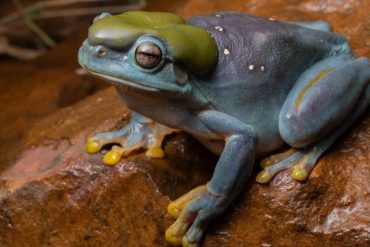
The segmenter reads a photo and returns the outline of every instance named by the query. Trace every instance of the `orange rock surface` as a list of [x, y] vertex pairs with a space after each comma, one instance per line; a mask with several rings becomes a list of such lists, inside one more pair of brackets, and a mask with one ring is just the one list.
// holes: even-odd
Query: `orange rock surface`
[[[76, 74], [75, 54], [83, 35], [79, 35], [72, 40], [58, 47], [51, 54], [36, 61], [25, 64], [1, 66], [0, 105], [2, 110], [0, 136], [3, 141], [0, 147], [0, 167], [4, 170], [0, 177], [0, 246], [165, 246], [164, 230], [173, 222], [166, 213], [167, 204], [190, 189], [208, 180], [218, 159], [187, 134], [168, 136], [165, 146], [166, 159], [149, 159], [139, 152], [120, 162], [116, 167], [105, 167], [102, 162], [103, 154], [89, 155], [84, 151], [86, 138], [91, 134], [120, 127], [126, 122], [130, 112], [121, 105], [112, 87], [83, 98], [92, 92], [77, 84], [90, 79]], [[292, 181], [289, 171], [282, 172], [268, 185], [258, 185], [252, 179], [226, 213], [213, 223], [204, 242], [204, 246], [370, 246], [370, 114], [368, 113], [324, 155], [306, 183]], [[148, 10], [172, 10], [187, 17], [198, 14], [227, 10], [234, 10], [286, 20], [301, 21], [323, 19], [332, 23], [335, 31], [348, 37], [357, 56], [370, 56], [369, 1], [365, 0], [257, 1], [197, 1], [193, 0], [171, 1], [158, 0], [149, 2]], [[80, 93], [76, 95], [69, 93], [63, 94], [63, 89]], [[91, 84], [96, 88], [101, 88], [100, 84]]]

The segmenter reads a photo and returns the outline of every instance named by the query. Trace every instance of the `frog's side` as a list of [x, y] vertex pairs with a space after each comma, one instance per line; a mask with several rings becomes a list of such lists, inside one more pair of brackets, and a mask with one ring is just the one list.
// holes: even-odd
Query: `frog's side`
[[[90, 29], [88, 40], [84, 42], [79, 54], [80, 63], [91, 72], [114, 82], [124, 103], [135, 112], [130, 124], [118, 132], [100, 134], [90, 139], [87, 146], [90, 152], [98, 151], [102, 145], [112, 142], [120, 143], [124, 148], [116, 147], [105, 156], [105, 163], [117, 163], [120, 157], [139, 147], [149, 148], [147, 154], [154, 156], [163, 156], [160, 145], [164, 135], [178, 128], [191, 134], [220, 156], [213, 177], [206, 186], [200, 186], [169, 205], [169, 213], [178, 220], [166, 231], [166, 237], [173, 245], [197, 246], [200, 242], [206, 227], [210, 220], [222, 213], [241, 189], [249, 177], [255, 158], [277, 149], [286, 143], [295, 148], [263, 160], [261, 164], [266, 168], [257, 177], [257, 182], [266, 183], [279, 171], [294, 165], [292, 176], [298, 180], [305, 180], [319, 157], [367, 108], [370, 102], [370, 63], [366, 58], [354, 59], [345, 38], [329, 32], [330, 26], [324, 22], [310, 23], [289, 23], [237, 13], [220, 13], [215, 15], [194, 17], [185, 23], [175, 15], [160, 13], [130, 12], [116, 17], [102, 14]], [[137, 51], [144, 44], [154, 45], [156, 54], [150, 54], [145, 59], [158, 59], [158, 47], [161, 52], [158, 64], [150, 68], [142, 68], [136, 57]], [[134, 19], [144, 17], [145, 21], [132, 30]]]

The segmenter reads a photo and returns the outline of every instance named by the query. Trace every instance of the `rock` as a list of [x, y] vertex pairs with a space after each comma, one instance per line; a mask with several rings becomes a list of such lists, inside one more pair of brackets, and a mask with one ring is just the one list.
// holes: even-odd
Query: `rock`
[[187, 135], [172, 136], [165, 145], [166, 159], [148, 159], [141, 152], [121, 161], [119, 165], [111, 167], [103, 165], [102, 160], [103, 154], [90, 155], [85, 152], [85, 143], [88, 136], [94, 133], [112, 129], [125, 123], [130, 113], [119, 103], [114, 88], [109, 88], [71, 107], [65, 108], [35, 124], [24, 139], [23, 145], [32, 147], [20, 155], [16, 163], [3, 173], [0, 178], [0, 246], [110, 246], [114, 243], [120, 246], [165, 246], [164, 229], [172, 223], [166, 213], [167, 204], [196, 185], [207, 181], [212, 171], [212, 166], [217, 159]]
[[33, 123], [46, 116], [53, 113], [59, 109], [73, 104], [100, 89], [104, 88], [108, 85], [101, 81], [81, 73], [82, 70], [78, 64], [77, 59], [77, 52], [80, 45], [86, 34], [86, 27], [79, 34], [59, 45], [48, 54], [36, 60], [21, 63], [15, 62], [1, 62], [0, 71], [1, 77], [0, 82], [0, 107], [1, 111], [0, 120], [0, 142], [7, 145], [0, 145], [0, 173], [11, 163], [14, 162], [16, 154], [26, 147], [21, 147], [20, 143], [26, 133]]
[[[0, 181], [0, 246], [111, 246], [112, 242], [120, 246], [164, 246], [164, 230], [172, 223], [166, 212], [167, 204], [193, 187], [207, 181], [212, 173], [216, 158], [186, 134], [169, 137], [165, 145], [166, 159], [148, 159], [140, 152], [121, 161], [119, 165], [111, 167], [102, 165], [102, 154], [90, 155], [85, 152], [85, 141], [90, 134], [112, 129], [124, 124], [130, 113], [118, 102], [113, 88], [109, 88], [84, 100], [73, 106], [65, 108], [35, 124], [25, 138], [25, 145], [33, 147], [23, 153], [14, 165], [2, 174]], [[259, 185], [251, 182], [226, 214], [214, 223], [205, 241], [205, 246], [297, 246], [352, 246], [368, 246], [370, 242], [370, 221], [368, 211], [370, 204], [370, 159], [369, 155], [370, 119], [369, 114], [350, 134], [336, 144], [321, 160], [306, 183], [293, 182], [288, 172], [282, 172], [268, 185]]]
[[[87, 137], [95, 133], [120, 127], [127, 121], [130, 112], [119, 103], [113, 88], [108, 88], [84, 99], [87, 94], [60, 107], [50, 108], [50, 102], [55, 103], [59, 97], [44, 98], [46, 91], [30, 97], [18, 107], [6, 111], [7, 116], [18, 116], [15, 134], [23, 133], [18, 139], [13, 138], [13, 144], [8, 147], [2, 147], [0, 154], [6, 155], [12, 148], [12, 160], [19, 153], [17, 160], [0, 176], [0, 246], [165, 246], [164, 230], [173, 222], [166, 213], [167, 204], [193, 187], [206, 182], [210, 178], [217, 158], [186, 134], [174, 135], [167, 138], [165, 146], [166, 159], [148, 159], [140, 151], [121, 161], [117, 166], [109, 167], [102, 165], [102, 153], [90, 155], [85, 152], [84, 145]], [[211, 225], [203, 246], [366, 246], [370, 246], [370, 113], [368, 113], [323, 156], [307, 182], [292, 181], [289, 171], [282, 172], [268, 185], [260, 185], [251, 180], [227, 212]], [[370, 7], [362, 0], [341, 0], [339, 5], [336, 1], [319, 0], [301, 1], [251, 1], [201, 1], [189, 0], [167, 5], [185, 16], [228, 9], [245, 11], [278, 19], [303, 20], [326, 19], [334, 24], [334, 30], [348, 36], [357, 55], [370, 55], [370, 47], [366, 45], [370, 32], [368, 28], [366, 16]], [[50, 79], [50, 83], [61, 80], [60, 85], [65, 85], [75, 77], [63, 80], [55, 76], [52, 67], [59, 64], [46, 59], [38, 62], [37, 66], [50, 66], [48, 72], [39, 71], [33, 81], [28, 78], [35, 69], [32, 64], [20, 77], [6, 77], [8, 82], [20, 78], [24, 85], [35, 83], [33, 87], [25, 87], [21, 89], [31, 91], [40, 86], [43, 80]], [[28, 109], [35, 113], [40, 109], [47, 109], [32, 119], [32, 125], [23, 123]], [[22, 100], [22, 94], [1, 103], [5, 106]], [[149, 3], [149, 8], [158, 10], [158, 4], [165, 4], [169, 1], [160, 0]], [[1, 167], [9, 166], [0, 158]], [[69, 70], [62, 70], [61, 74], [68, 74]], [[8, 125], [6, 131], [13, 129]]]
[[206, 246], [215, 246], [217, 242], [222, 246], [362, 246], [370, 246], [370, 159], [370, 113], [353, 129], [332, 147], [324, 156], [311, 174], [308, 181], [303, 183], [293, 181], [288, 170], [277, 175], [269, 185], [265, 186], [252, 183], [244, 192], [234, 206], [228, 212], [227, 216], [215, 223], [212, 233], [206, 240]]

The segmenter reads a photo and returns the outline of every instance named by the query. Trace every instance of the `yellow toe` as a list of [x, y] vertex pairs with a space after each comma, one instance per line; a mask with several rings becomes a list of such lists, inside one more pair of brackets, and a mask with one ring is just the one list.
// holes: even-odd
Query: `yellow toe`
[[169, 204], [167, 208], [168, 214], [172, 217], [176, 219], [180, 214], [181, 212], [179, 208], [175, 206], [175, 202], [174, 204], [173, 202]]
[[116, 150], [112, 150], [108, 152], [104, 155], [104, 156], [103, 160], [104, 164], [109, 165], [113, 165], [117, 164], [120, 160], [122, 155], [122, 153]]
[[151, 147], [153, 148], [149, 148], [146, 153], [146, 156], [154, 158], [162, 158], [166, 155], [164, 155], [164, 151], [159, 147]]
[[173, 236], [172, 229], [170, 228], [168, 228], [165, 233], [165, 237], [168, 243], [173, 246], [182, 246], [182, 239], [174, 235]]
[[199, 247], [198, 243], [190, 243], [186, 237], [184, 237], [182, 241], [182, 246], [185, 247]]
[[93, 138], [91, 138], [93, 137], [89, 138], [86, 144], [86, 149], [88, 153], [93, 154], [99, 152], [101, 148], [100, 144]]
[[308, 175], [308, 173], [306, 169], [299, 165], [295, 165], [293, 169], [292, 174], [291, 174], [294, 179], [299, 181], [303, 181], [307, 179]]
[[264, 170], [262, 171], [257, 175], [256, 180], [259, 183], [263, 183], [261, 184], [268, 183], [272, 178], [271, 174]]

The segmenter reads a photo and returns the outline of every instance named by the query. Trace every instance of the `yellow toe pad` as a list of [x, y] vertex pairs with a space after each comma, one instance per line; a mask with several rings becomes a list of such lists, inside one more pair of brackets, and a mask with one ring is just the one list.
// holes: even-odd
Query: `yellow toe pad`
[[108, 152], [104, 155], [104, 156], [103, 160], [104, 164], [109, 165], [113, 165], [117, 164], [120, 160], [122, 155], [122, 153], [116, 150], [112, 150]]
[[151, 147], [153, 148], [149, 148], [146, 152], [146, 156], [154, 158], [162, 158], [166, 155], [164, 155], [164, 151], [159, 147]]
[[88, 153], [93, 154], [99, 152], [101, 148], [100, 144], [93, 138], [89, 138], [86, 144], [86, 149]]
[[174, 203], [170, 203], [167, 208], [168, 213], [171, 217], [176, 218], [178, 218], [179, 214], [180, 216], [181, 211], [176, 207]]
[[259, 183], [268, 183], [272, 178], [271, 174], [270, 174], [266, 171], [262, 170], [264, 171], [262, 171], [257, 175], [256, 180]]
[[308, 174], [307, 170], [299, 165], [295, 165], [292, 172], [292, 176], [295, 180], [302, 181], [307, 179], [308, 175]]
[[165, 237], [168, 243], [173, 246], [182, 246], [182, 239], [173, 235], [172, 230], [171, 228], [168, 228], [165, 233]]

